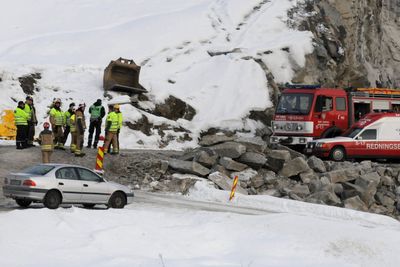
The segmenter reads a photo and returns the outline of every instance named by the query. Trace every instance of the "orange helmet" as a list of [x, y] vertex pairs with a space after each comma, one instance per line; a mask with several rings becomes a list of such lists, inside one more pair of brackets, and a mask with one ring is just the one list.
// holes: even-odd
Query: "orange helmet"
[[46, 130], [47, 129], [50, 127], [50, 123], [48, 122], [44, 122], [43, 126]]

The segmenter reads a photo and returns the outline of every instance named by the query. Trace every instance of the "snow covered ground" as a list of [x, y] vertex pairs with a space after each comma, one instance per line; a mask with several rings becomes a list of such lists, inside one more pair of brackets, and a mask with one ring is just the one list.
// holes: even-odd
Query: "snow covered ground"
[[[19, 87], [18, 76], [38, 72], [43, 74], [37, 85], [40, 89], [34, 96], [42, 123], [46, 118], [47, 107], [55, 96], [64, 100], [64, 109], [72, 101], [91, 104], [98, 98], [103, 98], [102, 81], [103, 70], [110, 60], [122, 57], [133, 59], [142, 66], [141, 82], [149, 91], [152, 102], [161, 102], [171, 94], [191, 104], [198, 113], [191, 122], [184, 120], [167, 123], [184, 127], [191, 130], [195, 140], [200, 131], [215, 126], [230, 129], [245, 129], [253, 131], [263, 126], [245, 118], [251, 110], [263, 110], [271, 105], [268, 86], [263, 70], [252, 58], [261, 59], [269, 67], [277, 82], [287, 82], [293, 77], [293, 65], [303, 66], [306, 54], [312, 51], [311, 33], [289, 29], [286, 24], [287, 10], [300, 1], [278, 0], [164, 0], [121, 0], [117, 2], [108, 0], [21, 0], [9, 2], [1, 7], [4, 14], [0, 18], [0, 87], [1, 96], [0, 109], [15, 109], [17, 100], [22, 100], [25, 96]], [[161, 139], [156, 132], [150, 137], [126, 127], [123, 131], [121, 141], [123, 148], [157, 148]], [[151, 122], [158, 124], [166, 122], [125, 104], [122, 108], [126, 120], [137, 120], [145, 113]], [[177, 149], [195, 145], [195, 141], [184, 144], [173, 142], [166, 149]], [[211, 57], [208, 51], [228, 51], [236, 48], [236, 53]], [[136, 143], [139, 139], [143, 141], [142, 146]]]
[[[54, 211], [43, 208], [34, 208], [0, 213], [0, 266], [147, 266], [254, 266], [365, 266], [398, 266], [400, 259], [398, 252], [398, 245], [400, 241], [400, 222], [387, 217], [332, 207], [316, 205], [289, 200], [284, 201], [268, 196], [237, 196], [230, 205], [270, 209], [273, 213], [266, 215], [245, 215], [227, 212], [213, 212], [182, 208], [175, 208], [173, 204], [159, 206], [155, 204], [135, 203], [122, 210], [87, 210], [76, 207], [68, 208], [60, 208]], [[229, 193], [209, 188], [200, 182], [190, 193], [189, 200], [203, 194], [203, 198], [226, 204]]]

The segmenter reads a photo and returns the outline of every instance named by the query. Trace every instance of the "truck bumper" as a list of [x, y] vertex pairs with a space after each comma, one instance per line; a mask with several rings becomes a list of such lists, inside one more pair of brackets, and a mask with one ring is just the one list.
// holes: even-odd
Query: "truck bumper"
[[313, 137], [292, 136], [278, 136], [272, 135], [270, 138], [270, 144], [274, 144], [291, 145], [305, 145], [309, 142], [313, 141]]

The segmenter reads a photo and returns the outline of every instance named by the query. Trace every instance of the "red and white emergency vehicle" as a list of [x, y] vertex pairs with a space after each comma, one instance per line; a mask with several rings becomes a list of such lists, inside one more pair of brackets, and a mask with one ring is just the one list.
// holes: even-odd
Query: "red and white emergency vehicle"
[[321, 88], [318, 86], [296, 85], [292, 85], [283, 90], [276, 108], [275, 114], [272, 123], [273, 134], [270, 138], [270, 144], [276, 144], [281, 143], [287, 145], [305, 145], [309, 142], [315, 139], [339, 136], [348, 129], [353, 123], [357, 121], [366, 114], [373, 112], [386, 112], [396, 110], [400, 110], [400, 90], [376, 88], [363, 88], [347, 90], [336, 88]]
[[342, 161], [349, 158], [366, 158], [381, 159], [400, 158], [400, 113], [369, 113], [357, 122], [347, 131], [341, 136], [332, 138], [320, 139], [308, 143], [306, 149], [306, 153], [311, 153], [322, 158], [329, 158], [336, 161]]

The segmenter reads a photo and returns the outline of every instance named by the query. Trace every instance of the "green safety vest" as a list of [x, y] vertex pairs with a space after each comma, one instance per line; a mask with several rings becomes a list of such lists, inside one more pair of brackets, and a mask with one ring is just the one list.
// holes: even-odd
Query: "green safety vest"
[[14, 110], [15, 124], [18, 125], [28, 125], [29, 115], [28, 113], [27, 113], [22, 109], [18, 107], [17, 107], [15, 111]]
[[70, 119], [72, 115], [68, 109], [65, 113], [64, 111], [65, 124], [68, 126], [72, 126], [71, 125]]
[[70, 118], [70, 131], [74, 133], [75, 131], [76, 133], [76, 125], [75, 120], [76, 118], [75, 114], [72, 114]]
[[122, 128], [122, 124], [123, 120], [122, 113], [120, 112], [117, 113], [118, 119], [118, 126], [120, 130]]
[[61, 126], [64, 125], [64, 117], [63, 112], [54, 108], [52, 108], [50, 112], [50, 116], [54, 117], [55, 121], [55, 125], [57, 126]]
[[117, 132], [119, 128], [119, 119], [117, 113], [113, 112], [110, 112], [107, 117], [107, 122], [111, 122], [111, 125], [109, 129], [110, 132]]
[[92, 105], [90, 108], [91, 119], [96, 119], [100, 117], [101, 115], [102, 106], [100, 105], [101, 106]]
[[27, 104], [25, 104], [25, 106], [24, 110], [28, 115], [28, 121], [32, 119], [32, 111], [31, 107]]

